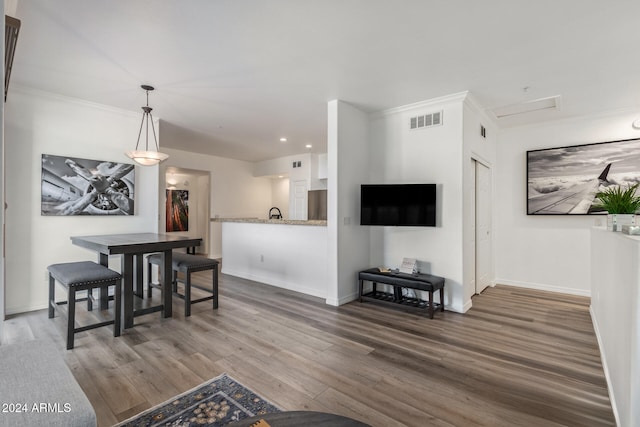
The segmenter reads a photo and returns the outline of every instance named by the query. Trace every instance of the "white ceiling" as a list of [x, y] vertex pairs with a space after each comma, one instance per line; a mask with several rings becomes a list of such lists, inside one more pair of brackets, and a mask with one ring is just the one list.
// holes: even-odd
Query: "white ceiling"
[[140, 112], [146, 100], [140, 84], [151, 84], [157, 88], [149, 97], [156, 116], [162, 118], [160, 145], [250, 161], [267, 159], [306, 152], [305, 144], [311, 143], [313, 152], [326, 152], [327, 102], [337, 98], [367, 111], [377, 111], [468, 90], [488, 109], [561, 94], [561, 112], [535, 113], [498, 120], [500, 127], [614, 110], [640, 108], [640, 1], [636, 0], [483, 0], [55, 0], [18, 0], [14, 15], [23, 21], [10, 83]]

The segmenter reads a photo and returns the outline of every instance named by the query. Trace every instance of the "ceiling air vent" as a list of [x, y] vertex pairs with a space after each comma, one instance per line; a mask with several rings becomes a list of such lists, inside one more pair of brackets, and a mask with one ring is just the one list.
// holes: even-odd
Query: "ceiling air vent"
[[507, 117], [531, 113], [545, 110], [554, 111], [559, 109], [561, 96], [557, 95], [551, 97], [543, 98], [516, 104], [495, 108], [492, 111], [498, 120]]
[[443, 112], [441, 111], [432, 113], [413, 117], [410, 118], [410, 129], [413, 130], [442, 125], [442, 118]]
[[15, 18], [5, 15], [5, 101], [6, 101], [8, 86], [14, 57], [18, 34], [20, 29], [21, 21]]

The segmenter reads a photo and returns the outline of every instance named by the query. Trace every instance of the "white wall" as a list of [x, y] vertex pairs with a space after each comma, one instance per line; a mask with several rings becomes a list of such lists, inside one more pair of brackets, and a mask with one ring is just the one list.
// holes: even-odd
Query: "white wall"
[[[305, 154], [286, 156], [254, 163], [253, 168], [254, 176], [258, 177], [273, 176], [287, 174], [287, 175], [295, 169], [301, 171], [308, 171], [310, 166], [309, 159], [309, 154], [305, 152]], [[293, 168], [293, 162], [301, 161], [301, 168]]]
[[[463, 289], [463, 174], [462, 170], [463, 148], [463, 100], [467, 94], [458, 94], [389, 110], [374, 117], [371, 123], [371, 161], [369, 183], [437, 183], [438, 210], [436, 227], [364, 227], [371, 229], [371, 264], [398, 267], [404, 257], [420, 260], [420, 271], [445, 277], [445, 304], [449, 310], [463, 312], [468, 308]], [[409, 117], [443, 110], [443, 125], [409, 131]]]
[[360, 185], [368, 180], [370, 167], [367, 161], [370, 150], [369, 118], [367, 114], [342, 101], [335, 100], [328, 103], [328, 171], [327, 214], [329, 282], [327, 293], [327, 304], [339, 305], [355, 299], [357, 295], [357, 272], [370, 267], [369, 253], [370, 237], [368, 227], [359, 226], [360, 198]]
[[287, 178], [275, 178], [271, 180], [272, 196], [272, 205], [279, 208], [281, 212], [284, 219], [289, 219], [289, 196], [290, 180]]
[[[308, 186], [310, 190], [325, 189], [327, 188], [326, 176], [327, 172], [327, 154], [304, 153], [302, 154], [287, 156], [254, 163], [254, 176], [259, 177], [285, 175], [289, 177], [292, 183], [295, 180], [308, 180]], [[292, 163], [301, 161], [301, 166], [294, 168]]]
[[637, 111], [621, 111], [610, 114], [586, 117], [502, 130], [498, 137], [497, 166], [494, 172], [496, 192], [494, 210], [495, 267], [497, 283], [584, 295], [589, 295], [590, 271], [590, 227], [599, 220], [588, 216], [526, 216], [526, 151], [529, 150], [635, 138], [640, 137], [640, 132], [632, 128], [631, 123], [639, 117]]
[[311, 166], [310, 173], [310, 179], [309, 190], [322, 190], [327, 189], [327, 157], [326, 153], [318, 155], [316, 154], [311, 154], [310, 159]]
[[223, 256], [222, 269], [223, 273], [280, 287], [326, 299], [327, 289], [327, 226], [292, 225], [267, 223], [247, 223], [225, 222], [221, 225], [223, 229]]
[[[251, 217], [266, 218], [269, 210], [272, 205], [272, 197], [271, 180], [267, 178], [258, 178], [254, 176], [253, 163], [172, 149], [162, 148], [162, 151], [170, 155], [169, 159], [163, 163], [163, 169], [172, 166], [209, 172], [211, 177], [211, 186], [210, 209], [211, 217]], [[222, 257], [222, 247], [221, 222], [210, 222], [210, 239], [209, 257], [218, 258]]]
[[194, 176], [197, 186], [196, 194], [198, 195], [197, 205], [196, 208], [190, 207], [190, 212], [195, 214], [194, 235], [203, 237], [203, 243], [200, 247], [196, 248], [196, 253], [209, 254], [210, 240], [211, 239], [210, 232], [210, 207], [211, 203], [209, 202], [211, 195], [210, 174]]
[[[7, 178], [6, 245], [7, 250], [6, 291], [6, 315], [47, 307], [47, 291], [46, 267], [52, 263], [82, 260], [97, 260], [96, 254], [71, 244], [69, 236], [97, 234], [158, 231], [160, 195], [164, 195], [164, 172], [160, 175], [158, 166], [150, 167], [136, 166], [136, 215], [128, 217], [44, 217], [40, 215], [41, 154], [50, 154], [131, 163], [123, 152], [133, 148], [139, 127], [140, 114], [115, 109], [61, 96], [37, 92], [29, 89], [13, 87], [5, 107], [6, 174]], [[248, 216], [265, 217], [272, 203], [271, 183], [269, 179], [254, 177], [252, 163], [163, 148], [171, 156], [161, 167], [174, 166], [211, 172], [211, 190], [210, 211], [212, 216], [229, 217]], [[211, 239], [209, 257], [221, 257], [221, 224], [209, 223]], [[112, 257], [109, 267], [119, 270], [119, 257]]]
[[596, 228], [590, 229], [592, 253], [590, 262], [592, 299], [591, 304], [591, 314], [600, 349], [603, 366], [607, 380], [611, 402], [618, 425], [622, 427], [640, 426], [640, 348], [640, 238]]
[[[46, 267], [53, 263], [83, 260], [97, 260], [96, 253], [71, 245], [70, 236], [115, 233], [156, 231], [158, 196], [158, 167], [136, 167], [135, 216], [112, 216], [108, 217], [82, 216], [63, 217], [41, 216], [41, 154], [48, 154], [131, 163], [123, 151], [133, 148], [139, 127], [140, 115], [73, 99], [13, 87], [5, 107], [6, 200], [7, 204], [6, 217], [6, 309], [8, 314], [40, 309], [47, 307], [48, 284]], [[110, 263], [112, 268], [119, 270], [119, 259], [115, 256]]]
[[[463, 114], [463, 156], [462, 160], [463, 182], [463, 266], [463, 285], [464, 291], [463, 295], [465, 310], [470, 307], [471, 297], [475, 294], [476, 286], [476, 261], [475, 194], [475, 177], [474, 160], [489, 168], [492, 174], [495, 168], [498, 130], [492, 120], [484, 114], [484, 109], [475, 100], [472, 95], [468, 94], [464, 101]], [[493, 279], [495, 273], [493, 270], [494, 248], [492, 244], [492, 250], [488, 256], [491, 267], [491, 276]], [[480, 130], [481, 126], [485, 126], [486, 132], [485, 137], [481, 137]]]
[[[326, 176], [320, 179], [320, 174], [326, 175], [326, 154], [303, 153], [254, 163], [254, 176], [259, 177], [274, 177], [282, 174], [288, 178], [287, 201], [283, 200], [281, 191], [284, 190], [282, 186], [274, 181], [274, 194], [277, 198], [278, 204], [274, 198], [274, 206], [278, 206], [283, 214], [283, 218], [292, 218], [293, 208], [295, 202], [294, 191], [295, 183], [301, 181], [305, 181], [307, 190], [327, 189], [327, 181]], [[300, 162], [300, 166], [293, 167], [293, 163]], [[306, 219], [306, 215], [302, 218], [295, 219]]]

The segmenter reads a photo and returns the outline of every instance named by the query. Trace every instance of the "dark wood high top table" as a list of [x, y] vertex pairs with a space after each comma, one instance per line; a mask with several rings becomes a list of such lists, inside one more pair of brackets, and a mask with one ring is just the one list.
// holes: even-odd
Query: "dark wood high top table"
[[[108, 266], [108, 255], [121, 255], [121, 273], [123, 277], [123, 302], [124, 328], [129, 328], [133, 326], [135, 316], [146, 314], [157, 311], [162, 311], [164, 318], [172, 316], [172, 291], [171, 287], [172, 269], [172, 250], [178, 248], [187, 248], [201, 245], [202, 239], [170, 235], [150, 233], [134, 233], [132, 234], [120, 234], [85, 236], [72, 236], [71, 241], [75, 245], [98, 252], [100, 265]], [[141, 292], [143, 288], [143, 255], [156, 252], [162, 253], [163, 263], [161, 275], [162, 285], [162, 305], [134, 310], [134, 284], [136, 284], [136, 291]], [[105, 309], [108, 302], [105, 297], [101, 295], [101, 308]]]

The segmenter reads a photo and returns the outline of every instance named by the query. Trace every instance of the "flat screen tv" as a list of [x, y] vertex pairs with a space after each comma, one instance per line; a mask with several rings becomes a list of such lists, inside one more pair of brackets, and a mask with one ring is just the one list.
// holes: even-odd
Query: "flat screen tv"
[[360, 225], [395, 226], [436, 226], [436, 184], [366, 184], [361, 186], [361, 206]]

